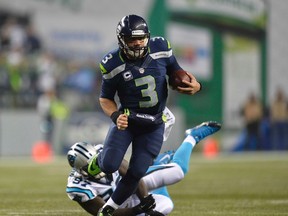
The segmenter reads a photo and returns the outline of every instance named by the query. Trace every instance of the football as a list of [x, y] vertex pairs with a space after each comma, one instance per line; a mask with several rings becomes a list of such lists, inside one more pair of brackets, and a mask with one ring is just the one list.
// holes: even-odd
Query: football
[[191, 82], [191, 79], [187, 72], [184, 70], [179, 70], [172, 72], [168, 79], [168, 82], [172, 89], [177, 89], [177, 87], [187, 87], [187, 85], [181, 81], [184, 80], [188, 80], [186, 81]]

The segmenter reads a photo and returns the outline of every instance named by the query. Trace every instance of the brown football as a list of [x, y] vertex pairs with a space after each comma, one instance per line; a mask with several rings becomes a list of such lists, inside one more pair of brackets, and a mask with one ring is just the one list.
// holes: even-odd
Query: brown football
[[187, 85], [181, 81], [183, 80], [187, 80], [189, 83], [191, 80], [191, 79], [187, 72], [184, 70], [178, 70], [173, 72], [172, 72], [170, 76], [169, 77], [168, 82], [172, 89], [177, 89], [177, 87], [187, 87]]

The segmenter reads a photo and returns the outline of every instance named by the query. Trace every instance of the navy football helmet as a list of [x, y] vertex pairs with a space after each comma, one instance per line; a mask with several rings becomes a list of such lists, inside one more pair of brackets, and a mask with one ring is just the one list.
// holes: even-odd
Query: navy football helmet
[[[123, 17], [118, 24], [116, 32], [117, 33], [118, 43], [119, 47], [129, 59], [135, 60], [143, 57], [147, 54], [148, 50], [148, 45], [150, 37], [150, 33], [146, 21], [141, 17], [137, 15], [130, 15]], [[144, 46], [139, 46], [129, 47], [126, 43], [134, 39], [137, 39], [144, 40]]]

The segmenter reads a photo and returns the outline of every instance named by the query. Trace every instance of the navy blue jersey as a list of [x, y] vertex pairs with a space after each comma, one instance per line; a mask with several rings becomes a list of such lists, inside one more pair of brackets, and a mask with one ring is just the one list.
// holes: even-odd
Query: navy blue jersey
[[130, 61], [126, 58], [124, 56], [119, 49], [113, 51], [106, 55], [101, 62], [100, 66], [102, 73], [102, 85], [101, 98], [105, 98], [113, 100], [116, 93], [117, 92], [121, 104], [120, 111], [127, 108], [135, 112], [151, 114], [154, 115], [163, 111], [165, 107], [168, 95], [167, 78], [171, 72], [181, 68], [172, 52], [169, 41], [161, 37], [150, 38], [149, 45], [149, 53], [143, 58], [135, 61]]

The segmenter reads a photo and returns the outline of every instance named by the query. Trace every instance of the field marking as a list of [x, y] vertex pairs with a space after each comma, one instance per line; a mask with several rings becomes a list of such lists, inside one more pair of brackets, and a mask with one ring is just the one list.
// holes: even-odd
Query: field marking
[[276, 205], [288, 204], [288, 199], [282, 199], [284, 200], [279, 199], [281, 200], [269, 200], [271, 201], [268, 200], [265, 202], [270, 203]]
[[249, 152], [229, 153], [218, 153], [220, 154], [214, 157], [208, 158], [198, 153], [194, 154], [192, 153], [191, 157], [192, 162], [195, 158], [195, 160], [203, 162], [244, 162], [244, 163], [253, 161], [257, 162], [261, 162], [266, 161], [264, 162], [271, 161], [288, 161], [288, 151], [285, 151], [281, 152]]
[[[14, 215], [12, 216], [19, 215], [25, 215], [29, 216], [36, 215], [71, 215], [71, 213], [83, 213], [83, 211], [81, 210], [56, 210], [58, 211], [49, 210], [34, 212], [27, 212], [23, 210], [24, 211], [14, 211], [6, 212], [5, 209], [2, 209], [0, 210], [1, 216], [8, 215]], [[3, 213], [5, 214], [2, 214]]]

